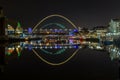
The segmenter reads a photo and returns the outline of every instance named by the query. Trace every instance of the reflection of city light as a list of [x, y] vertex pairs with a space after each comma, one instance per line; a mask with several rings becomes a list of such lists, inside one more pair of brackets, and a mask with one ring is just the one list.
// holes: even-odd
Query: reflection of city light
[[72, 48], [72, 46], [69, 46], [69, 48]]
[[30, 42], [31, 46], [33, 43], [34, 42]]
[[32, 48], [30, 45], [28, 48], [31, 52]]
[[27, 42], [28, 38], [28, 37], [26, 37], [25, 39]]
[[44, 48], [42, 47], [41, 45], [40, 49]]
[[20, 48], [20, 45], [16, 46], [19, 48]]
[[13, 47], [12, 49], [14, 50], [16, 48]]
[[92, 49], [93, 49], [93, 46], [88, 46]]
[[50, 45], [48, 44], [50, 43], [46, 43], [46, 46]]
[[25, 48], [26, 49], [27, 49], [26, 45]]
[[120, 50], [118, 53], [119, 57], [120, 55]]
[[91, 44], [91, 42], [87, 42], [90, 44]]
[[114, 49], [111, 50], [114, 52], [116, 52], [116, 50]]
[[56, 49], [59, 47], [55, 46]]
[[46, 49], [49, 47], [45, 46]]
[[73, 47], [77, 49], [79, 47], [77, 45]]
[[48, 35], [50, 32], [47, 32]]
[[62, 46], [59, 47], [62, 48]]
[[11, 48], [8, 48], [9, 51]]
[[99, 46], [96, 46], [97, 49], [103, 49]]
[[37, 49], [39, 47], [36, 46], [35, 48]]
[[82, 48], [82, 46], [79, 46], [79, 48]]
[[49, 47], [52, 49], [52, 46]]
[[69, 39], [71, 40], [69, 40], [70, 44], [73, 44], [73, 40]]
[[7, 55], [11, 55], [14, 50], [14, 48], [8, 48], [7, 51]]
[[63, 47], [66, 48], [67, 48], [67, 46]]

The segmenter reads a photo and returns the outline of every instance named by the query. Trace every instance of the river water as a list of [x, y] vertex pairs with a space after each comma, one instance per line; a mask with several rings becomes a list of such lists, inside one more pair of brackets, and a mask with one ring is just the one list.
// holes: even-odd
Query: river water
[[16, 79], [21, 79], [25, 78], [29, 79], [38, 79], [36, 78], [42, 79], [42, 78], [46, 79], [46, 78], [50, 79], [54, 79], [75, 78], [73, 79], [77, 78], [80, 80], [91, 80], [89, 79], [96, 80], [118, 80], [119, 76], [119, 61], [120, 55], [119, 57], [120, 51], [120, 49], [113, 45], [105, 46], [104, 48], [95, 46], [91, 46], [92, 44], [91, 42], [89, 46], [83, 45], [79, 46], [65, 47], [64, 48], [59, 46], [52, 48], [54, 47], [45, 47], [37, 46], [35, 45], [33, 40], [33, 42], [24, 42], [10, 43], [6, 45], [1, 44], [0, 49], [1, 50], [0, 57], [1, 76], [1, 80], [8, 79]]

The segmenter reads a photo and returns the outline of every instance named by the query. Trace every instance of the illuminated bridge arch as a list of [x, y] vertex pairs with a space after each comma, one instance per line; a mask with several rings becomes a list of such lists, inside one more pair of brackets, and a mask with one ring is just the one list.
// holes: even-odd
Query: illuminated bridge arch
[[[50, 65], [51, 65], [55, 66], [64, 64], [69, 61], [69, 60], [75, 56], [75, 54], [80, 50], [78, 49], [77, 49], [73, 52], [71, 56], [68, 57], [68, 58], [61, 62], [56, 63], [52, 62], [49, 61], [45, 59], [45, 58], [38, 54], [38, 52], [36, 50], [32, 49], [32, 50], [36, 56], [44, 62]], [[36, 26], [35, 25], [32, 31], [33, 33], [35, 31], [38, 26], [48, 19], [54, 17], [58, 17], [63, 19], [69, 23], [70, 24], [71, 24], [74, 29], [78, 29], [77, 28], [74, 23], [64, 16], [57, 14], [52, 14], [54, 15], [50, 15], [44, 18], [39, 22], [38, 22]], [[50, 23], [46, 24], [43, 26], [39, 28], [44, 28], [49, 26], [50, 25], [56, 25], [61, 28], [63, 29], [67, 28], [65, 26], [59, 23]], [[65, 49], [62, 49], [57, 52], [60, 52]], [[46, 52], [48, 51], [43, 50]], [[51, 52], [50, 51], [50, 53], [51, 53]]]
[[[39, 22], [38, 22], [36, 26], [35, 25], [32, 31], [33, 33], [37, 27], [46, 20], [53, 17], [59, 17], [65, 20], [73, 26], [71, 27], [75, 27], [73, 28], [77, 29], [76, 25], [70, 20], [64, 16], [57, 14], [52, 14], [54, 15], [50, 15], [44, 18]], [[59, 25], [59, 24], [58, 23], [58, 25]]]

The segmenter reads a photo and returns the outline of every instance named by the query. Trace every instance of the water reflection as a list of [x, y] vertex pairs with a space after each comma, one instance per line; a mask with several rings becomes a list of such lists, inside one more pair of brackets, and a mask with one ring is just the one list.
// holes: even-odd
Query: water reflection
[[[47, 56], [50, 55], [55, 55], [53, 56], [58, 55], [62, 55], [66, 53], [66, 51], [67, 51], [71, 50], [71, 54], [78, 49], [89, 48], [93, 50], [106, 51], [108, 51], [110, 56], [111, 60], [118, 59], [120, 59], [120, 48], [114, 44], [113, 45], [113, 41], [111, 45], [106, 44], [106, 42], [103, 43], [99, 43], [95, 42], [85, 41], [80, 45], [55, 45], [49, 46], [41, 45], [39, 40], [37, 41], [33, 41], [19, 42], [10, 44], [4, 47], [0, 47], [3, 48], [5, 48], [5, 53], [6, 56], [10, 56], [16, 54], [17, 54], [17, 57], [20, 57], [22, 55], [21, 52], [22, 50], [26, 49], [30, 51], [32, 51], [32, 49], [36, 50], [39, 54], [40, 56], [40, 54], [47, 55]], [[109, 42], [107, 42], [107, 43], [111, 43]], [[4, 50], [4, 49], [0, 49], [3, 50]]]
[[[111, 59], [112, 60], [117, 60], [115, 59], [119, 60], [120, 58], [120, 49], [116, 44], [112, 42], [112, 44], [105, 44], [105, 42], [97, 43], [99, 42], [84, 41], [79, 45], [75, 46], [77, 45], [69, 45], [55, 46], [57, 45], [49, 46], [39, 45], [40, 43], [39, 39], [38, 41], [34, 41], [18, 42], [5, 45], [1, 45], [0, 48], [0, 50], [2, 50], [0, 54], [0, 61], [1, 69], [2, 73], [4, 70], [4, 66], [12, 61], [17, 59], [18, 62], [22, 57], [27, 58], [31, 58], [29, 57], [24, 57], [23, 55], [29, 54], [29, 53], [34, 55], [39, 60], [40, 60], [39, 62], [43, 61], [48, 64], [53, 65], [60, 65], [65, 63], [69, 61], [70, 58], [72, 61], [72, 57], [77, 54], [77, 50], [85, 50], [83, 49], [88, 48], [94, 51], [108, 51], [109, 52], [109, 56]], [[82, 62], [81, 60], [79, 64], [80, 64], [80, 65], [75, 65], [79, 67], [74, 70], [77, 71], [77, 69], [81, 68], [82, 71], [82, 67], [79, 66], [83, 66], [86, 64], [84, 64], [83, 63], [87, 63], [86, 62], [84, 59], [80, 59], [84, 61]], [[97, 69], [93, 71], [95, 71], [100, 68], [102, 67], [104, 69], [102, 70], [107, 69], [109, 70], [108, 68], [104, 68], [98, 64], [102, 64], [100, 63], [94, 63], [96, 64], [94, 68], [96, 68]], [[86, 71], [87, 73], [87, 70], [89, 71], [90, 71], [88, 66], [87, 67], [85, 66], [86, 68], [84, 69], [87, 69]], [[34, 49], [37, 53], [37, 54], [33, 52]], [[28, 67], [32, 65], [30, 63], [30, 65], [26, 67], [28, 68]], [[7, 72], [12, 72], [12, 70], [11, 70]], [[76, 52], [74, 55], [73, 53], [76, 51]], [[55, 74], [57, 73], [54, 73], [55, 71], [52, 73]], [[98, 65], [97, 68], [96, 67], [96, 65]], [[66, 66], [66, 68], [64, 70], [68, 68]], [[110, 68], [110, 69], [114, 69], [112, 68], [114, 67]], [[101, 55], [96, 55], [98, 56], [102, 55], [100, 54]], [[98, 66], [99, 66], [101, 67], [98, 68]], [[104, 55], [105, 52], [103, 52]], [[41, 58], [39, 57], [40, 55], [41, 57]], [[88, 61], [87, 65], [89, 63]], [[40, 64], [39, 68], [41, 66]], [[18, 68], [16, 68], [17, 71]], [[42, 67], [41, 71], [43, 69]], [[88, 59], [89, 60], [92, 58]], [[33, 65], [36, 66], [38, 65]], [[66, 73], [68, 74], [67, 71]], [[82, 54], [84, 54], [83, 52]], [[76, 58], [78, 58], [77, 56]], [[110, 63], [109, 65], [111, 65]], [[19, 66], [15, 66], [17, 67]], [[91, 63], [90, 64], [91, 66]], [[108, 72], [109, 74], [109, 71]]]
[[1, 67], [0, 65], [1, 69], [4, 64], [5, 66], [5, 60], [12, 59], [16, 57], [18, 58], [22, 55], [23, 55], [22, 51], [27, 50], [32, 52], [40, 59], [48, 64], [53, 65], [60, 65], [65, 63], [69, 61], [80, 49], [89, 48], [93, 50], [105, 51], [109, 52], [109, 57], [110, 55], [111, 60], [120, 59], [120, 47], [118, 46], [119, 41], [117, 41], [118, 43], [109, 41], [99, 42], [84, 41], [83, 40], [81, 44], [77, 45], [65, 45], [61, 44], [55, 45], [41, 45], [41, 41], [39, 40], [35, 40], [37, 41], [32, 41], [20, 42], [12, 43], [5, 45], [4, 44], [0, 46], [1, 53], [0, 54], [0, 63]]
[[120, 59], [120, 48], [119, 48], [114, 45], [109, 45], [111, 46], [106, 46], [106, 50], [109, 52], [111, 60], [118, 59]]

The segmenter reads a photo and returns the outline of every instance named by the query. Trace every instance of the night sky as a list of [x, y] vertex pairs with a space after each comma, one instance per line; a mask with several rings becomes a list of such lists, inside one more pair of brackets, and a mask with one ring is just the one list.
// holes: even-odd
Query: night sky
[[22, 26], [25, 27], [32, 27], [38, 23], [41, 19], [49, 15], [54, 14], [60, 14], [65, 16], [75, 23], [76, 25], [76, 26], [92, 28], [92, 27], [104, 25], [108, 25], [110, 19], [115, 18], [119, 18], [120, 16], [120, 0], [33, 0], [35, 1], [27, 0], [0, 0], [0, 5], [3, 6], [4, 12], [5, 15], [10, 19], [17, 20], [15, 21], [20, 21]]

